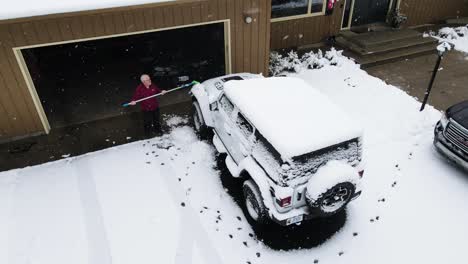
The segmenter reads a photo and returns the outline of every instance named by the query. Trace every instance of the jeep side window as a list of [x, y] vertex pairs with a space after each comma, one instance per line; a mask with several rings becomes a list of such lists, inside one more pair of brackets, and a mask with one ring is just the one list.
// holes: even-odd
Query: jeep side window
[[247, 137], [249, 137], [253, 132], [253, 128], [251, 124], [247, 121], [243, 115], [239, 112], [237, 117], [236, 122], [242, 133]]
[[227, 116], [231, 116], [234, 109], [234, 106], [228, 99], [224, 94], [219, 101], [221, 106], [226, 112], [229, 115]]

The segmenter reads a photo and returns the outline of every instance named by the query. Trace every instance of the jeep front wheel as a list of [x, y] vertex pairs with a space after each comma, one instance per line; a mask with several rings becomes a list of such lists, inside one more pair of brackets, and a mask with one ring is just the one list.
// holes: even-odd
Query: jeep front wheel
[[250, 218], [255, 222], [259, 224], [264, 224], [268, 222], [268, 215], [266, 207], [264, 204], [260, 191], [254, 181], [250, 179], [245, 181], [243, 185], [244, 199], [245, 204], [247, 213]]

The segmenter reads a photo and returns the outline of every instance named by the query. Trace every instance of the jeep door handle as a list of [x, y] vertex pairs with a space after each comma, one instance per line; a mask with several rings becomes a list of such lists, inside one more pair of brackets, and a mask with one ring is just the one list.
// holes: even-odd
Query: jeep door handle
[[227, 135], [231, 135], [231, 130], [230, 126], [226, 123], [224, 123], [224, 128], [226, 132]]

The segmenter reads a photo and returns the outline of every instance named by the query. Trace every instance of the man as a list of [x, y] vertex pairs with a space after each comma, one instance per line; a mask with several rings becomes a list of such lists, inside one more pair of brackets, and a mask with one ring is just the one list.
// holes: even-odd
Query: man
[[[144, 132], [146, 137], [150, 136], [152, 131], [155, 132], [159, 132], [161, 128], [159, 120], [160, 113], [159, 108], [159, 103], [157, 97], [154, 97], [149, 99], [141, 101], [141, 109], [143, 113], [144, 125]], [[140, 76], [141, 83], [137, 87], [131, 102], [128, 104], [132, 105], [136, 105], [136, 100], [137, 100], [160, 93], [162, 96], [167, 91], [159, 89], [154, 83], [153, 85], [151, 79], [148, 74], [144, 74]]]

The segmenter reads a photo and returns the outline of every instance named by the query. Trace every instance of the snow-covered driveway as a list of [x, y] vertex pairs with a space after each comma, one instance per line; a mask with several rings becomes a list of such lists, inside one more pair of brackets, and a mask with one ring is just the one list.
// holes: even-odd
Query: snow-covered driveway
[[[368, 75], [352, 62], [343, 59], [340, 67], [326, 66], [319, 70], [305, 71], [298, 75], [323, 92], [360, 122], [365, 129], [364, 153], [366, 164], [362, 196], [349, 205], [347, 212], [328, 221], [321, 221], [296, 227], [289, 236], [285, 229], [278, 231], [253, 229], [247, 222], [235, 199], [237, 182], [229, 178], [224, 171], [219, 171], [213, 148], [208, 144], [197, 140], [191, 128], [183, 125], [175, 127], [170, 134], [147, 141], [142, 141], [34, 167], [0, 173], [0, 234], [8, 234], [0, 236], [0, 263], [237, 263], [465, 263], [465, 248], [468, 243], [468, 204], [464, 202], [468, 195], [468, 176], [441, 158], [432, 148], [432, 130], [441, 113], [430, 107], [419, 114], [419, 103], [402, 91]], [[282, 251], [278, 247], [295, 250]], [[284, 102], [283, 108], [293, 102]], [[312, 118], [303, 122], [315, 122]], [[326, 129], [317, 124], [317, 129]]]

